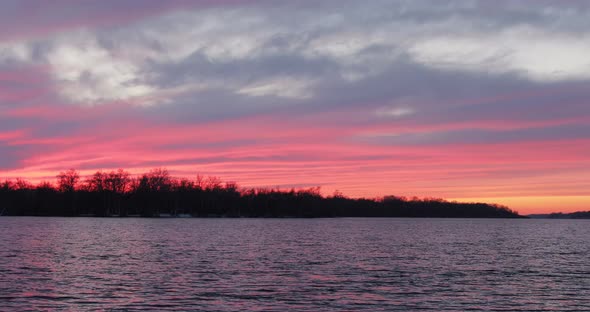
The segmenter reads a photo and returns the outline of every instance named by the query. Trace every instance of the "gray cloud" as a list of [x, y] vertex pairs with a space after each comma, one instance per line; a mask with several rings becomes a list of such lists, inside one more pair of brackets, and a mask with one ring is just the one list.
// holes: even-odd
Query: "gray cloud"
[[[47, 67], [46, 85], [56, 89], [34, 100], [57, 102], [56, 109], [66, 109], [72, 105], [90, 108], [82, 121], [39, 122], [33, 117], [9, 121], [0, 126], [7, 129], [32, 125], [37, 136], [58, 136], [107, 124], [112, 117], [104, 114], [93, 115], [92, 107], [121, 102], [121, 111], [113, 110], [112, 115], [146, 119], [156, 124], [197, 124], [202, 122], [267, 114], [292, 118], [339, 111], [354, 111], [348, 120], [326, 118], [316, 123], [337, 127], [383, 123], [412, 126], [502, 119], [518, 122], [590, 116], [590, 108], [584, 101], [590, 94], [584, 87], [590, 78], [590, 5], [584, 1], [502, 1], [378, 0], [368, 2], [339, 1], [301, 2], [260, 1], [241, 4], [231, 1], [216, 5], [213, 1], [200, 5], [179, 1], [166, 6], [157, 1], [98, 2], [90, 6], [73, 6], [80, 18], [64, 24], [58, 23], [65, 16], [59, 4], [49, 7], [43, 2], [2, 2], [0, 12], [21, 11], [26, 5], [47, 8], [46, 19], [32, 23], [24, 32], [33, 34], [49, 24], [66, 30], [40, 36], [24, 36], [20, 41], [12, 25], [9, 43], [0, 42], [0, 64]], [[562, 128], [547, 128], [509, 133], [440, 133], [425, 139], [419, 134], [410, 134], [399, 143], [498, 141], [551, 137], [583, 137], [577, 124]], [[142, 4], [142, 13], [127, 20], [119, 13]], [[85, 26], [82, 17], [99, 21]], [[4, 87], [15, 90], [15, 86], [2, 83]], [[380, 112], [391, 112], [385, 118]]]
[[362, 139], [363, 141], [382, 145], [411, 146], [431, 146], [453, 144], [491, 144], [504, 143], [527, 142], [559, 140], [565, 137], [569, 139], [583, 139], [587, 137], [590, 132], [590, 126], [586, 125], [562, 125], [553, 127], [509, 130], [496, 130], [498, 131], [474, 129], [446, 131], [418, 133], [403, 133], [395, 135], [380, 135]]
[[19, 156], [16, 149], [13, 147], [5, 145], [1, 142], [0, 143], [0, 153], [2, 156], [0, 159], [0, 169], [8, 169], [16, 167], [19, 163]]

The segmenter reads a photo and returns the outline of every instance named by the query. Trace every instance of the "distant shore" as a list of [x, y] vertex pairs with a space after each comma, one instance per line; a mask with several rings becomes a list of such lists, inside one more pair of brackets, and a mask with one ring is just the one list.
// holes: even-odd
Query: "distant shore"
[[590, 219], [590, 211], [578, 211], [580, 212], [565, 213], [561, 213], [539, 214], [535, 214], [527, 215], [527, 218], [528, 217], [536, 219]]

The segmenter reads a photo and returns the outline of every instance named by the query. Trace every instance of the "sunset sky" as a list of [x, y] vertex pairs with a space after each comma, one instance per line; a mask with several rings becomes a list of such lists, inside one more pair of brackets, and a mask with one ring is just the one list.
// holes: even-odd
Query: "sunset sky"
[[389, 195], [431, 197], [505, 204], [521, 213], [590, 210], [590, 1], [514, 0], [448, 1], [440, 0], [302, 1], [60, 0], [0, 0], [0, 177], [53, 181], [57, 172], [76, 167], [84, 176], [100, 169], [126, 168], [133, 174], [164, 166], [175, 176], [213, 175], [245, 186], [294, 187], [320, 186], [326, 195], [338, 190], [351, 197]]

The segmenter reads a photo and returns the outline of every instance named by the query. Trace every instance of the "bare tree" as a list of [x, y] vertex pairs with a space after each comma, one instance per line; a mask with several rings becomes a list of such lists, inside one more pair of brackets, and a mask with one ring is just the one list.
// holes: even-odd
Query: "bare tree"
[[121, 168], [116, 171], [112, 171], [107, 175], [106, 180], [106, 185], [108, 190], [113, 192], [122, 194], [122, 193], [126, 192], [129, 186], [130, 180], [130, 174]]
[[201, 190], [205, 189], [205, 178], [199, 174], [198, 174], [195, 181], [195, 185], [197, 189]]
[[54, 187], [50, 182], [46, 181], [41, 181], [37, 186], [37, 190], [47, 191], [51, 191], [54, 190]]
[[14, 189], [21, 190], [26, 190], [33, 189], [33, 185], [29, 182], [21, 178], [17, 178], [15, 183], [14, 184]]
[[155, 191], [170, 191], [172, 184], [172, 180], [169, 173], [166, 169], [157, 168], [152, 170], [147, 174], [148, 180], [148, 185], [150, 190]]
[[229, 181], [225, 183], [225, 190], [231, 192], [238, 192], [239, 188], [239, 186], [237, 182], [231, 181]]
[[86, 182], [85, 182], [87, 186], [90, 191], [102, 192], [107, 189], [106, 188], [106, 173], [100, 171], [95, 172], [91, 177], [87, 178]]
[[205, 189], [210, 190], [218, 190], [222, 189], [222, 182], [220, 178], [213, 176], [209, 176], [205, 182]]
[[78, 183], [80, 179], [80, 176], [78, 172], [74, 169], [70, 169], [62, 173], [61, 171], [59, 175], [57, 175], [57, 181], [58, 189], [62, 192], [72, 192], [75, 190]]

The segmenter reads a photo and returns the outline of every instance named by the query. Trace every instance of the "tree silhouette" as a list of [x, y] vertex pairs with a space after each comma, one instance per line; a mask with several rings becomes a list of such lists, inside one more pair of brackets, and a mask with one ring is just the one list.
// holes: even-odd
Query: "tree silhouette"
[[78, 183], [80, 179], [80, 176], [78, 172], [74, 169], [69, 169], [69, 170], [62, 172], [61, 172], [57, 175], [57, 179], [58, 189], [62, 192], [72, 192], [75, 190]]
[[224, 182], [219, 178], [211, 176], [204, 178], [199, 175], [193, 180], [185, 178], [179, 179], [172, 177], [166, 169], [157, 168], [133, 178], [127, 171], [121, 169], [114, 171], [98, 171], [84, 179], [84, 183], [80, 183], [80, 174], [72, 169], [58, 173], [55, 186], [48, 182], [43, 182], [35, 186], [23, 179], [7, 180], [0, 183], [0, 210], [6, 215], [62, 216], [138, 216], [151, 217], [174, 216], [215, 217], [434, 217], [509, 218], [520, 217], [517, 213], [506, 207], [481, 203], [458, 203], [436, 198], [408, 198], [396, 196], [387, 196], [375, 199], [349, 198], [337, 190], [330, 197], [323, 197], [319, 187], [287, 191], [265, 188], [242, 188], [235, 182]]

